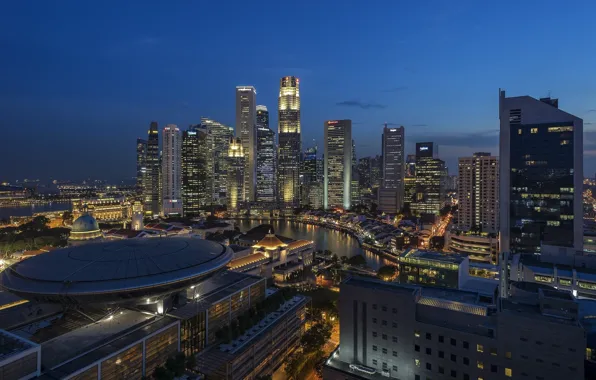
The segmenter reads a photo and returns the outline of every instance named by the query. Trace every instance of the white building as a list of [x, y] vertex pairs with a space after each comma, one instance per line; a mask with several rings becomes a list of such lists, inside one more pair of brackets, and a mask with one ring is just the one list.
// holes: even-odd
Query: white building
[[180, 130], [176, 125], [168, 124], [164, 129], [162, 135], [162, 213], [164, 216], [175, 215], [182, 215], [183, 211], [181, 193], [182, 167], [181, 163], [181, 154], [182, 140]]

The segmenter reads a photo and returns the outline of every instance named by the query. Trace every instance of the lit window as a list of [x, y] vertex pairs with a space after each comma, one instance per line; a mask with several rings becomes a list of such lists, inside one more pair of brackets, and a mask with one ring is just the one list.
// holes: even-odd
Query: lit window
[[493, 347], [491, 347], [490, 351], [491, 355], [496, 356], [497, 354], [497, 349]]
[[420, 367], [420, 360], [419, 359], [415, 359], [415, 365], [418, 367]]
[[573, 126], [561, 126], [559, 127], [550, 127], [548, 128], [548, 132], [572, 132], [573, 130]]
[[481, 361], [477, 361], [477, 368], [482, 369], [484, 368], [483, 362]]
[[531, 130], [530, 130], [532, 134], [536, 134], [538, 132], [538, 128], [531, 128]]
[[518, 129], [518, 135], [521, 135], [522, 133], [522, 129]]
[[414, 333], [415, 337], [420, 337], [420, 331], [416, 330], [415, 331]]
[[512, 357], [512, 356], [511, 352], [507, 351], [505, 354], [505, 356], [507, 359], [511, 359]]
[[505, 368], [505, 376], [508, 377], [512, 377], [512, 370], [509, 368]]
[[568, 145], [570, 144], [570, 140], [561, 140], [560, 145]]
[[483, 345], [477, 344], [477, 352], [484, 352]]

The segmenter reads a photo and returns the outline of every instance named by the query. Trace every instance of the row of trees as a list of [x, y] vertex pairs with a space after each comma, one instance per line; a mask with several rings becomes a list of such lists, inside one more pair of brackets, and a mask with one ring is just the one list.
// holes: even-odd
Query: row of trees
[[29, 222], [16, 227], [8, 227], [0, 229], [0, 254], [4, 257], [9, 257], [12, 253], [25, 250], [31, 250], [40, 248], [44, 246], [48, 246], [61, 247], [66, 246], [70, 230], [66, 228], [48, 228], [49, 219], [44, 216], [36, 216]]

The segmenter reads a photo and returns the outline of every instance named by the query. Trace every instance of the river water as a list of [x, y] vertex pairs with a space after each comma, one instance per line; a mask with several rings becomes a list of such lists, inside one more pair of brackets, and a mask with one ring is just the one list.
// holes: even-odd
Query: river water
[[60, 211], [71, 210], [72, 206], [71, 202], [54, 202], [42, 204], [28, 206], [6, 207], [0, 207], [0, 219], [8, 219], [12, 216], [32, 216], [34, 213], [52, 211]]
[[366, 258], [368, 266], [377, 271], [381, 266], [393, 264], [378, 255], [368, 251], [361, 249], [357, 239], [345, 233], [338, 231], [321, 227], [290, 221], [265, 221], [243, 220], [237, 221], [237, 225], [243, 233], [261, 224], [272, 224], [276, 234], [294, 239], [313, 240], [316, 245], [316, 249], [329, 250], [338, 255], [350, 257], [361, 254]]

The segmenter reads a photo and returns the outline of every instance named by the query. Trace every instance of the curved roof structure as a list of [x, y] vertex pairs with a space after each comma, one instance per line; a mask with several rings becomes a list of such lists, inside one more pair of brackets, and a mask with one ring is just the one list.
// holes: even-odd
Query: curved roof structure
[[285, 247], [288, 245], [284, 243], [278, 238], [270, 231], [263, 239], [253, 246], [255, 248], [263, 248], [269, 250], [273, 250]]
[[190, 286], [225, 267], [232, 257], [232, 250], [218, 243], [199, 239], [183, 238], [152, 238], [150, 239], [128, 239], [111, 242], [90, 244], [56, 250], [16, 263], [0, 274], [0, 285], [7, 290], [24, 298], [44, 302], [75, 303], [109, 303], [130, 302], [137, 299], [172, 293]]
[[101, 238], [103, 237], [103, 235], [96, 220], [91, 214], [85, 213], [75, 220], [72, 226], [71, 232], [68, 240], [91, 240]]

